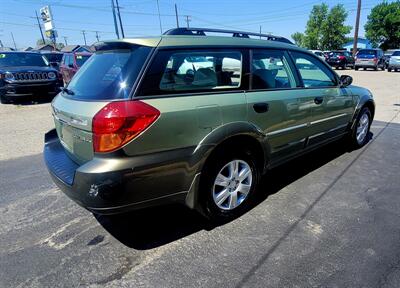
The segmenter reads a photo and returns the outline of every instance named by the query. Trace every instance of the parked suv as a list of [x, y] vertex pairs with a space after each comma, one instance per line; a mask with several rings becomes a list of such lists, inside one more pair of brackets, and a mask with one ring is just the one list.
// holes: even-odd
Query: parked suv
[[[228, 219], [244, 212], [253, 198], [261, 176], [269, 169], [329, 142], [346, 136], [354, 147], [362, 147], [368, 140], [368, 133], [374, 114], [374, 103], [371, 93], [366, 89], [350, 85], [353, 79], [349, 76], [339, 76], [322, 60], [315, 55], [290, 43], [287, 39], [269, 35], [224, 31], [238, 37], [205, 36], [207, 32], [222, 31], [210, 29], [188, 29], [181, 28], [169, 31], [161, 37], [100, 42], [95, 45], [96, 51], [63, 91], [53, 100], [52, 109], [56, 128], [45, 135], [44, 157], [49, 171], [57, 185], [73, 200], [95, 213], [115, 213], [175, 201], [183, 203], [214, 219]], [[247, 39], [250, 35], [265, 36], [270, 40]]]
[[355, 70], [357, 70], [362, 67], [365, 71], [367, 68], [371, 68], [375, 70], [378, 70], [378, 68], [385, 70], [385, 59], [383, 51], [380, 49], [360, 49], [356, 55], [355, 68]]
[[8, 103], [24, 96], [28, 96], [34, 99], [43, 97], [54, 96], [59, 92], [62, 85], [62, 80], [61, 76], [56, 69], [52, 68], [46, 58], [43, 57], [40, 53], [26, 52], [0, 52], [0, 97], [1, 103]]
[[392, 70], [396, 71], [400, 70], [400, 50], [395, 50], [391, 56], [390, 56], [388, 65], [387, 70], [389, 72], [393, 71]]
[[345, 69], [348, 67], [354, 68], [354, 64], [355, 62], [354, 58], [350, 52], [346, 51], [333, 51], [328, 54], [329, 55], [326, 61], [327, 61], [329, 65], [338, 69], [339, 68]]
[[64, 85], [66, 85], [70, 82], [72, 78], [83, 64], [87, 61], [92, 54], [93, 53], [83, 52], [74, 52], [72, 53], [64, 53], [60, 66], [60, 71], [62, 75], [64, 83]]

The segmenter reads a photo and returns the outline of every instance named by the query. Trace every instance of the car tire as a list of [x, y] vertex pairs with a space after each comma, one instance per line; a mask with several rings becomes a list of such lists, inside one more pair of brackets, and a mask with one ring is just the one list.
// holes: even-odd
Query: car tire
[[[203, 169], [200, 184], [200, 199], [204, 213], [211, 222], [223, 223], [232, 220], [246, 212], [253, 199], [257, 187], [259, 182], [260, 174], [259, 168], [256, 164], [257, 160], [249, 148], [242, 151], [221, 151], [213, 156]], [[239, 177], [240, 173], [246, 173]]]
[[368, 68], [364, 67], [363, 70], [366, 71], [367, 69]]
[[359, 69], [359, 67], [355, 66], [354, 67], [354, 68], [357, 72]]
[[378, 66], [375, 66], [374, 69], [374, 71], [377, 71], [378, 70]]
[[392, 68], [388, 67], [387, 70], [389, 72], [393, 71], [392, 70]]
[[352, 148], [357, 149], [362, 147], [368, 142], [369, 138], [368, 139], [369, 135], [370, 128], [372, 121], [372, 115], [370, 109], [367, 107], [363, 107], [365, 108], [362, 108], [355, 122], [351, 131], [350, 138], [350, 143]]

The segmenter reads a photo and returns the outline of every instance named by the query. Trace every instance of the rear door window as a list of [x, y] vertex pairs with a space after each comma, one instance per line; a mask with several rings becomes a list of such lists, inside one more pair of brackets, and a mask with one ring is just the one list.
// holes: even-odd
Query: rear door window
[[293, 59], [301, 77], [303, 82], [304, 87], [308, 88], [319, 87], [330, 87], [336, 86], [336, 78], [326, 65], [318, 58], [312, 56], [304, 53], [298, 52], [291, 52]]
[[138, 94], [139, 96], [170, 94], [197, 92], [216, 91], [233, 90], [237, 89], [241, 86], [242, 64], [242, 55], [240, 51], [223, 50], [215, 51], [210, 50], [176, 51], [163, 50], [158, 53], [145, 77]]
[[290, 71], [289, 65], [286, 57], [284, 51], [266, 50], [253, 50], [251, 59], [252, 83], [252, 89], [280, 89], [294, 87], [296, 86], [295, 81]]
[[76, 99], [95, 100], [102, 100], [125, 99], [129, 98], [133, 86], [136, 81], [145, 61], [151, 50], [150, 47], [136, 45], [132, 45], [130, 49], [126, 48], [123, 49], [99, 51], [93, 54], [75, 75], [67, 87], [75, 94], [68, 97]]

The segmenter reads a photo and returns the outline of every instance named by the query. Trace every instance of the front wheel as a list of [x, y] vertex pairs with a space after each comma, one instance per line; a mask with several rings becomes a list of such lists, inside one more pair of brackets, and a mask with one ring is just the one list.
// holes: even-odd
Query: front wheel
[[360, 148], [365, 145], [368, 141], [368, 137], [372, 121], [372, 117], [370, 109], [366, 107], [364, 107], [360, 112], [357, 118], [353, 128], [351, 132], [351, 142], [352, 146], [356, 149]]
[[221, 222], [228, 221], [237, 217], [243, 213], [248, 208], [259, 181], [260, 173], [256, 164], [256, 160], [250, 151], [251, 150], [242, 152], [225, 152], [214, 156], [212, 161], [204, 167], [200, 188], [201, 198], [204, 206], [204, 210], [209, 218], [214, 221]]
[[392, 68], [388, 67], [387, 70], [389, 72], [393, 71], [392, 70]]

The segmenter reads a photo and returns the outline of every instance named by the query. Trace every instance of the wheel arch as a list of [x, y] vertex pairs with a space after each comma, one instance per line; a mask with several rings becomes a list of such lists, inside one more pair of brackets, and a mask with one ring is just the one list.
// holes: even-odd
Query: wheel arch
[[186, 205], [193, 209], [199, 210], [202, 213], [199, 203], [200, 184], [201, 172], [219, 153], [225, 149], [232, 149], [236, 147], [249, 147], [251, 152], [255, 153], [257, 163], [262, 175], [266, 171], [270, 153], [270, 147], [265, 134], [258, 128], [254, 125], [248, 122], [234, 122], [219, 127], [215, 129], [204, 138], [202, 140], [196, 148], [193, 155], [194, 159], [202, 159], [199, 163], [196, 174], [186, 198]]

